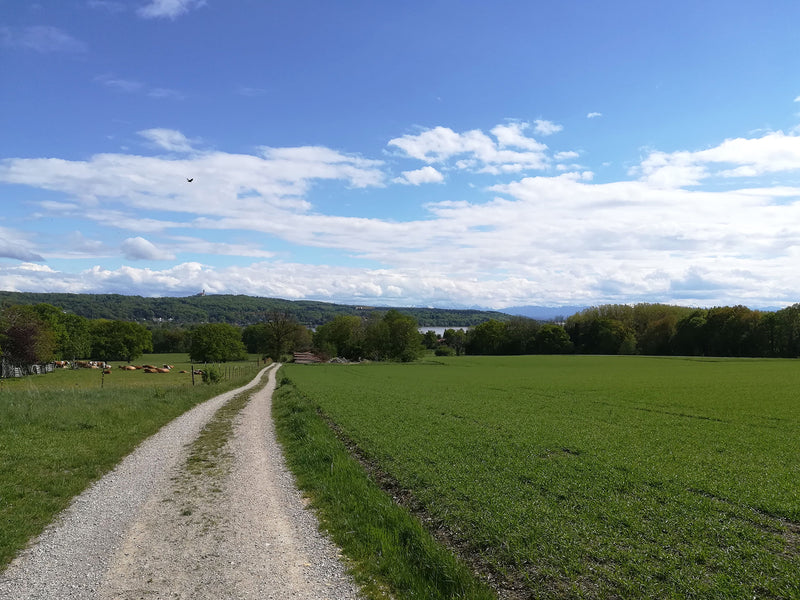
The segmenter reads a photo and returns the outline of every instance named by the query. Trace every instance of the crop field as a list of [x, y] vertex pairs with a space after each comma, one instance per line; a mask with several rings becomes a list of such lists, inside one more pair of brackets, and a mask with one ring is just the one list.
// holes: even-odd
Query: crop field
[[140, 442], [171, 420], [200, 402], [250, 381], [260, 368], [254, 361], [221, 365], [220, 369], [226, 376], [216, 385], [204, 385], [199, 377], [193, 387], [190, 374], [177, 372], [190, 366], [185, 355], [145, 355], [142, 361], [154, 364], [175, 364], [173, 372], [162, 374], [146, 374], [141, 371], [126, 372], [116, 368], [108, 376], [95, 369], [60, 370], [48, 374], [0, 380], [0, 571], [31, 536], [38, 534], [73, 497], [112, 468]]
[[507, 597], [568, 598], [800, 598], [800, 362], [790, 360], [564, 356], [464, 357], [408, 364], [284, 366], [285, 376], [328, 417], [371, 463], [412, 496], [432, 530], [443, 527], [452, 546]]

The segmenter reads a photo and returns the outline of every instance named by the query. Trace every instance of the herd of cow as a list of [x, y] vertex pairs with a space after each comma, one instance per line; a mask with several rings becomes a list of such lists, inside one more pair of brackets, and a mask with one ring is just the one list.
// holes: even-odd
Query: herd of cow
[[[55, 361], [56, 368], [79, 368], [102, 369], [104, 374], [111, 374], [112, 370], [111, 365], [103, 361]], [[161, 368], [153, 365], [119, 365], [119, 369], [127, 371], [132, 371], [141, 370], [145, 373], [169, 373], [175, 366], [164, 364]], [[194, 375], [202, 375], [203, 371], [198, 369], [194, 371]], [[188, 373], [190, 371], [182, 370], [178, 373]]]

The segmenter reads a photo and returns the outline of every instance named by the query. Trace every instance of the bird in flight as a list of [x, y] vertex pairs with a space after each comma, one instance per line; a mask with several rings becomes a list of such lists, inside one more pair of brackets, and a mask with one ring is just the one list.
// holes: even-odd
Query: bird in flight
[[190, 184], [193, 180], [193, 178], [187, 178], [187, 182], [190, 182]]

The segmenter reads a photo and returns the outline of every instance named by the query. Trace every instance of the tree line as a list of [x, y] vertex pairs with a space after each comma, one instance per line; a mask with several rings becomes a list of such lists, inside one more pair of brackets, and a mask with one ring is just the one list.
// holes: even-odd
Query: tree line
[[131, 362], [147, 353], [188, 353], [191, 360], [200, 363], [212, 363], [245, 360], [252, 354], [275, 360], [287, 360], [292, 352], [313, 350], [320, 356], [344, 356], [354, 359], [392, 360], [409, 361], [418, 358], [424, 350], [415, 319], [394, 310], [362, 317], [340, 315], [314, 332], [300, 323], [291, 312], [275, 310], [263, 315], [261, 322], [244, 328], [226, 323], [206, 323], [188, 327], [178, 327], [163, 324], [149, 328], [131, 321], [87, 318], [69, 313], [50, 304], [41, 303], [33, 305], [11, 305], [0, 308], [0, 358], [13, 365], [27, 365], [82, 359]]
[[538, 353], [625, 354], [736, 357], [776, 357], [795, 358], [800, 356], [800, 303], [774, 312], [754, 310], [741, 305], [706, 308], [692, 308], [662, 304], [641, 303], [632, 305], [611, 304], [588, 308], [567, 318], [564, 323], [541, 323], [515, 318], [505, 322], [488, 321], [473, 328], [466, 334], [465, 351], [470, 354], [533, 354]]
[[300, 322], [291, 311], [274, 310], [261, 314], [261, 322], [243, 327], [225, 323], [206, 323], [184, 327], [161, 323], [148, 326], [131, 321], [87, 318], [67, 312], [51, 304], [8, 305], [0, 309], [0, 357], [13, 365], [41, 364], [57, 360], [87, 359], [131, 362], [146, 353], [187, 353], [194, 362], [222, 362], [242, 360], [253, 354], [278, 361], [287, 360], [293, 351], [313, 351], [322, 359], [339, 357], [350, 360], [377, 360], [412, 361], [422, 356], [427, 348], [439, 355], [587, 354], [692, 355], [744, 357], [800, 357], [800, 303], [774, 312], [753, 310], [743, 306], [692, 308], [661, 304], [603, 305], [586, 309], [558, 323], [544, 323], [520, 316], [501, 320], [489, 319], [470, 328], [449, 328], [439, 337], [432, 330], [420, 335], [416, 318], [394, 309], [362, 315], [338, 315], [313, 330]]

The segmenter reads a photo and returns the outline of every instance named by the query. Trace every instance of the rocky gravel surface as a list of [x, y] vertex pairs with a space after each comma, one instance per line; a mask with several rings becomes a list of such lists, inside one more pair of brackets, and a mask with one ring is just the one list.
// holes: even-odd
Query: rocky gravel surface
[[[334, 545], [319, 533], [317, 521], [305, 504], [285, 466], [269, 413], [277, 365], [268, 371], [269, 384], [255, 394], [236, 418], [221, 469], [217, 473], [191, 474], [184, 468], [188, 447], [219, 407], [242, 389], [223, 394], [187, 412], [145, 442], [109, 474], [86, 491], [0, 575], [0, 599], [20, 600], [263, 599], [355, 599], [359, 597]], [[257, 384], [258, 377], [245, 388]]]

